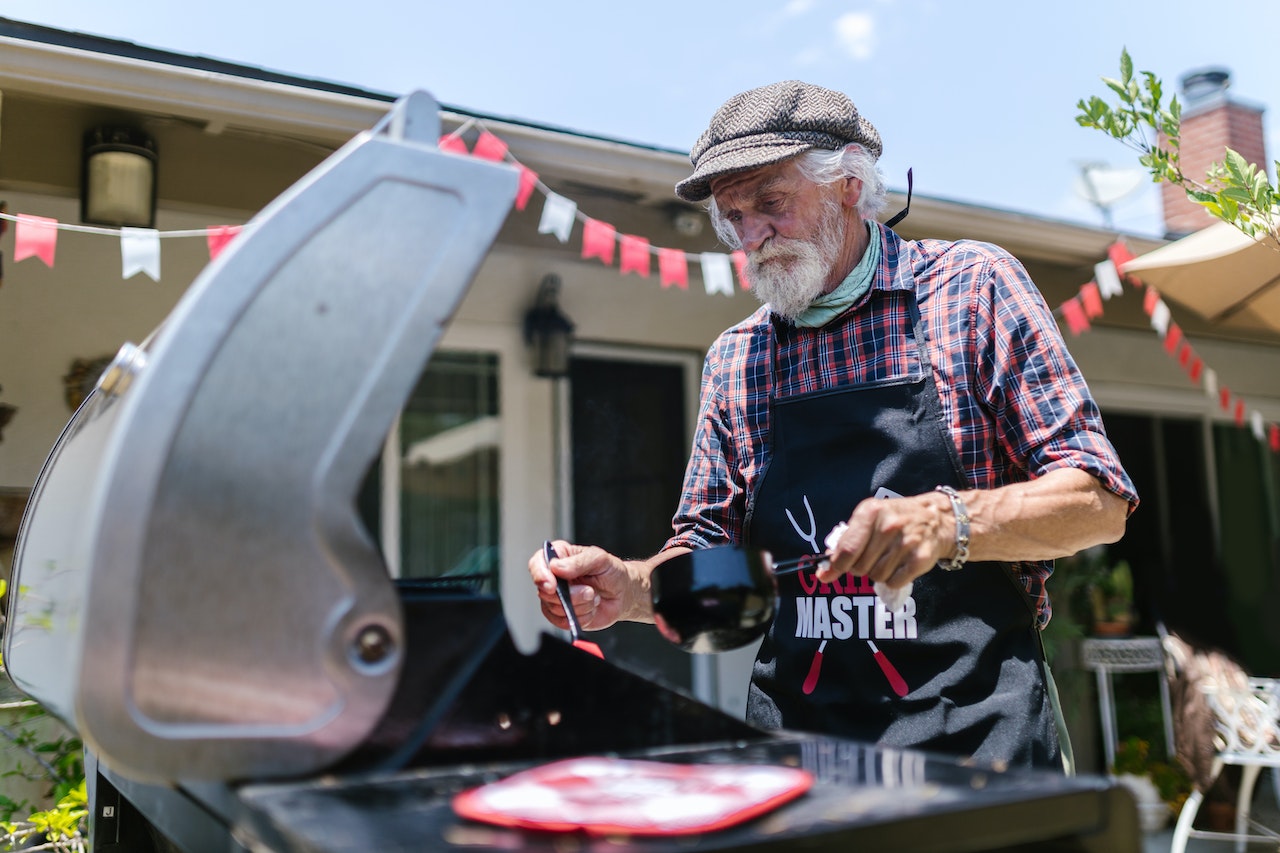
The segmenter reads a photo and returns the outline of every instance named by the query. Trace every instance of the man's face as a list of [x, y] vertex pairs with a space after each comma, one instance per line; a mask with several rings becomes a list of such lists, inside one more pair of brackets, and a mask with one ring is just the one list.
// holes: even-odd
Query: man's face
[[841, 272], [836, 268], [845, 241], [847, 222], [839, 200], [837, 185], [818, 185], [804, 176], [792, 160], [777, 164], [713, 179], [711, 186], [718, 210], [733, 229], [748, 259], [747, 277], [756, 296], [780, 315], [792, 320], [804, 311], [817, 297], [839, 281], [830, 280]]

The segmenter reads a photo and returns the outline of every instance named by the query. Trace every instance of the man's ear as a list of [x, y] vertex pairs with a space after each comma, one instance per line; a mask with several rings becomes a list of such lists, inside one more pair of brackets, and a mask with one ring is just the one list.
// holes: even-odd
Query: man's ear
[[844, 178], [844, 183], [841, 200], [844, 205], [849, 208], [855, 208], [859, 202], [863, 185], [863, 180], [851, 176]]

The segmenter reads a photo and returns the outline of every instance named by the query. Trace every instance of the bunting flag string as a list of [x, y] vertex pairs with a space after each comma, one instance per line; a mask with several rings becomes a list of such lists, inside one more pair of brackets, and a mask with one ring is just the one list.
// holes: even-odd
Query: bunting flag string
[[[536, 172], [514, 158], [507, 145], [477, 119], [469, 119], [453, 131], [439, 138], [439, 148], [452, 154], [465, 155], [506, 163], [520, 170], [520, 182], [515, 205], [517, 210], [524, 211], [534, 190], [538, 190], [544, 197], [537, 233], [554, 235], [562, 244], [569, 242], [575, 224], [582, 223], [581, 258], [598, 260], [610, 267], [617, 256], [620, 275], [635, 274], [647, 279], [651, 275], [653, 255], [658, 257], [659, 281], [662, 289], [676, 287], [687, 291], [689, 287], [689, 266], [696, 263], [702, 274], [706, 295], [734, 295], [734, 277], [742, 290], [751, 289], [745, 275], [746, 256], [739, 252], [728, 254], [711, 252], [689, 253], [682, 250], [655, 246], [645, 237], [618, 232], [615, 226], [584, 214], [575, 202], [555, 192], [542, 182]], [[478, 132], [469, 150], [465, 139], [472, 128]]]
[[55, 267], [58, 233], [64, 231], [113, 236], [119, 240], [122, 264], [122, 278], [128, 279], [141, 271], [156, 281], [160, 281], [160, 238], [206, 237], [210, 260], [215, 259], [245, 226], [225, 225], [163, 232], [150, 228], [82, 226], [63, 223], [53, 218], [26, 214], [9, 214], [0, 205], [0, 224], [15, 223], [14, 250], [14, 261], [18, 262], [34, 256], [51, 268]]
[[1177, 362], [1193, 384], [1200, 386], [1208, 399], [1216, 401], [1219, 408], [1238, 427], [1248, 426], [1260, 443], [1265, 442], [1272, 452], [1280, 453], [1280, 424], [1267, 424], [1259, 410], [1248, 408], [1245, 400], [1220, 383], [1218, 374], [1206, 365], [1187, 338], [1180, 325], [1173, 319], [1171, 310], [1156, 291], [1134, 276], [1119, 273], [1124, 264], [1135, 257], [1121, 240], [1117, 240], [1108, 250], [1108, 259], [1094, 266], [1094, 279], [1082, 286], [1077, 294], [1061, 303], [1053, 312], [1060, 316], [1073, 336], [1077, 336], [1092, 329], [1091, 321], [1103, 315], [1103, 301], [1123, 295], [1125, 283], [1142, 290], [1143, 309], [1151, 326], [1161, 340], [1164, 351]]
[[[656, 246], [643, 236], [621, 233], [612, 224], [584, 215], [575, 201], [551, 190], [533, 170], [516, 160], [505, 142], [476, 119], [470, 119], [438, 140], [440, 151], [504, 163], [519, 170], [519, 183], [513, 207], [524, 212], [536, 189], [544, 198], [537, 233], [554, 235], [562, 244], [570, 241], [575, 224], [582, 222], [581, 256], [612, 266], [617, 257], [619, 275], [652, 276], [652, 257], [657, 256], [660, 288], [689, 290], [689, 268], [692, 262], [699, 266], [706, 295], [734, 295], [734, 279], [743, 291], [751, 288], [745, 273], [747, 259], [742, 251], [688, 253], [680, 249]], [[26, 214], [10, 214], [0, 205], [0, 224], [15, 222], [15, 263], [34, 256], [53, 268], [58, 234], [62, 230], [115, 236], [120, 240], [123, 278], [129, 278], [140, 272], [160, 281], [160, 239], [177, 237], [205, 237], [210, 258], [215, 259], [245, 226], [218, 226], [180, 231], [128, 228], [117, 229], [61, 223], [54, 219]], [[1148, 286], [1143, 294], [1143, 307], [1167, 354], [1176, 360], [1192, 382], [1200, 386], [1238, 426], [1249, 425], [1254, 435], [1280, 454], [1280, 424], [1265, 424], [1258, 410], [1249, 411], [1244, 400], [1219, 383], [1217, 375], [1194, 350], [1158, 293]], [[1103, 315], [1105, 302], [1124, 293], [1124, 284], [1143, 289], [1140, 279], [1120, 273], [1125, 263], [1135, 257], [1121, 239], [1109, 246], [1106, 259], [1094, 266], [1094, 278], [1082, 286], [1077, 294], [1054, 309], [1075, 337], [1090, 330], [1094, 321]], [[473, 128], [478, 132], [469, 148], [465, 137]]]
[[[611, 267], [618, 258], [620, 274], [634, 274], [646, 279], [652, 275], [652, 258], [657, 255], [660, 287], [689, 290], [689, 266], [695, 263], [703, 274], [705, 293], [733, 296], [735, 276], [740, 289], [750, 289], [745, 276], [745, 254], [695, 253], [656, 246], [643, 236], [619, 233], [612, 224], [584, 215], [575, 201], [557, 193], [541, 181], [537, 173], [514, 158], [506, 142], [476, 119], [468, 119], [453, 131], [438, 138], [438, 148], [447, 153], [504, 163], [519, 170], [519, 182], [514, 207], [524, 212], [536, 189], [544, 199], [537, 233], [553, 235], [562, 243], [569, 243], [576, 223], [583, 223], [581, 258], [598, 260]], [[116, 236], [121, 242], [122, 276], [127, 279], [141, 271], [158, 281], [160, 265], [159, 238], [204, 236], [212, 259], [217, 257], [242, 226], [213, 226], [202, 229], [164, 232], [151, 229], [118, 229], [62, 223], [49, 218], [26, 215], [11, 216], [0, 212], [0, 218], [17, 222], [15, 262], [34, 256], [53, 267], [58, 232], [69, 231]], [[468, 146], [468, 136], [474, 131], [474, 141]]]

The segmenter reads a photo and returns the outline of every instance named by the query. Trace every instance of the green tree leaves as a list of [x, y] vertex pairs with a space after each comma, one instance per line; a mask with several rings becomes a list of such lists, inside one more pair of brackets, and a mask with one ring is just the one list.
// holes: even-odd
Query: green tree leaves
[[[1223, 162], [1214, 162], [1202, 180], [1188, 176], [1181, 170], [1179, 153], [1182, 106], [1174, 95], [1165, 104], [1163, 83], [1155, 73], [1144, 71], [1135, 76], [1133, 62], [1126, 49], [1121, 52], [1119, 78], [1101, 77], [1102, 82], [1116, 96], [1113, 104], [1095, 95], [1077, 102], [1077, 123], [1103, 132], [1137, 152], [1139, 161], [1150, 173], [1154, 182], [1165, 181], [1183, 188], [1189, 199], [1205, 208], [1211, 215], [1236, 227], [1253, 238], [1276, 237], [1280, 232], [1276, 209], [1277, 191], [1269, 180], [1265, 169], [1246, 161], [1237, 151], [1227, 148]], [[1280, 172], [1280, 160], [1275, 167]]]

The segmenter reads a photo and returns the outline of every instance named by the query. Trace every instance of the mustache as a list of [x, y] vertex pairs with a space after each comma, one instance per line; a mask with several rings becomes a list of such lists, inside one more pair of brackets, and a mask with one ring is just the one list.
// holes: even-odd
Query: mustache
[[799, 239], [774, 237], [767, 241], [754, 251], [747, 253], [748, 264], [757, 265], [781, 258], [794, 258], [804, 255], [809, 248], [811, 244]]

